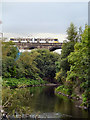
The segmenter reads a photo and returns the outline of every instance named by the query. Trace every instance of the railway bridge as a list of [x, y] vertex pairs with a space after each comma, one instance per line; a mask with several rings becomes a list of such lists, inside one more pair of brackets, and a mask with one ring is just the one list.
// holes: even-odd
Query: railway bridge
[[17, 45], [19, 49], [29, 50], [34, 49], [50, 49], [48, 50], [53, 51], [57, 49], [61, 49], [63, 43], [23, 43], [19, 42], [15, 44]]

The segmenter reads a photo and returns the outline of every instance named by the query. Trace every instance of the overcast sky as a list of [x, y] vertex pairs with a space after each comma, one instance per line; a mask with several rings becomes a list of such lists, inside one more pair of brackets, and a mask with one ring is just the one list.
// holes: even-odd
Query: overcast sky
[[33, 2], [35, 3], [27, 2], [3, 2], [2, 5], [2, 21], [3, 23], [2, 28], [2, 32], [13, 33], [57, 33], [64, 34], [66, 33], [66, 29], [68, 28], [70, 23], [73, 22], [77, 27], [81, 26], [84, 27], [87, 22], [88, 25], [88, 3], [82, 3], [84, 2], [78, 3], [80, 2], [74, 3], [76, 2], [69, 3], [71, 2], [65, 3], [67, 2], [62, 3], [58, 2], [58, 3], [53, 2], [49, 3], [49, 2], [44, 3], [38, 2], [40, 3]]

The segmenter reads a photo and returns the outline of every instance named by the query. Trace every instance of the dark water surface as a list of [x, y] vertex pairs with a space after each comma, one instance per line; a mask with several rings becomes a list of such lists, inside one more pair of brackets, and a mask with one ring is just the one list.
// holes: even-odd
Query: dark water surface
[[55, 95], [54, 91], [55, 87], [51, 86], [49, 88], [49, 86], [47, 87], [33, 87], [17, 89], [11, 91], [11, 94], [13, 94], [9, 102], [5, 108], [4, 109], [8, 114], [12, 116], [19, 117], [21, 114], [23, 118], [26, 114], [27, 115], [33, 118], [38, 116], [38, 118], [69, 118], [90, 118], [90, 112], [89, 114], [86, 110], [82, 110], [76, 107], [78, 101], [73, 101], [64, 96], [59, 96], [59, 97]]

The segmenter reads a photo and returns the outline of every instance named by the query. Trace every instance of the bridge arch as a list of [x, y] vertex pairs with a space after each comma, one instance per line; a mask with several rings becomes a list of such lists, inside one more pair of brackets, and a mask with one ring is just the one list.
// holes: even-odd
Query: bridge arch
[[30, 46], [22, 48], [25, 50], [30, 50], [38, 48], [35, 46]]
[[57, 49], [63, 49], [59, 46], [55, 46], [48, 49], [51, 51], [53, 51]]
[[30, 47], [28, 49], [30, 50], [38, 48], [35, 46]]

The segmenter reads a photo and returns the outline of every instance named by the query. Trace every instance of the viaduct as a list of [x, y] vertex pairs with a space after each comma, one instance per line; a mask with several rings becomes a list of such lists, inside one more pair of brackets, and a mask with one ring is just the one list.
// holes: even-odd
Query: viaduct
[[57, 49], [61, 49], [63, 43], [23, 43], [19, 42], [15, 44], [17, 45], [19, 49], [29, 50], [34, 49], [50, 49], [48, 50], [53, 51]]

